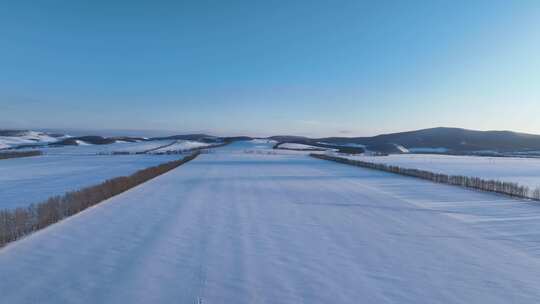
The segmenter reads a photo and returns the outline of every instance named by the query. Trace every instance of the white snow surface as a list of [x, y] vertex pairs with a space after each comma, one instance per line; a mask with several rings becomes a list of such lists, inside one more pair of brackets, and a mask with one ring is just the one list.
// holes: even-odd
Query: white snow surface
[[[38, 149], [49, 155], [86, 155], [107, 154], [111, 154], [114, 152], [123, 152], [132, 153], [143, 152], [171, 144], [175, 141], [171, 140], [154, 140], [152, 141], [129, 142], [121, 141], [110, 144], [98, 145], [90, 145], [92, 144], [73, 146], [69, 145], [65, 146], [41, 147]], [[32, 149], [21, 149], [18, 151], [30, 150]]]
[[165, 146], [172, 144], [175, 141], [171, 140], [155, 140], [151, 141], [145, 141], [133, 143], [116, 144], [116, 146], [110, 148], [109, 151], [120, 152], [127, 152], [131, 153], [144, 152], [156, 149]]
[[212, 143], [208, 143], [196, 141], [188, 140], [177, 140], [176, 142], [172, 144], [162, 148], [152, 151], [152, 153], [157, 153], [178, 152], [190, 150], [197, 148], [207, 147], [213, 145]]
[[77, 215], [0, 249], [0, 295], [3, 303], [359, 303], [540, 303], [540, 206], [529, 202], [316, 159], [299, 154], [242, 153], [260, 144], [242, 142], [221, 148], [216, 152], [202, 155], [195, 160]]
[[27, 206], [32, 203], [38, 203], [54, 195], [61, 195], [68, 191], [76, 190], [102, 182], [107, 179], [131, 174], [139, 170], [179, 158], [178, 156], [156, 155], [123, 155], [119, 156], [101, 155], [47, 155], [24, 158], [19, 158], [0, 160], [0, 210]]
[[310, 145], [295, 143], [283, 143], [279, 145], [279, 148], [288, 149], [307, 150], [331, 150], [321, 147], [319, 147]]
[[81, 140], [76, 140], [74, 141], [78, 144], [76, 145], [82, 146], [86, 146], [91, 145], [91, 144]]
[[257, 139], [253, 139], [249, 142], [256, 144], [277, 144], [278, 142], [278, 141], [270, 139], [260, 138], [255, 138]]
[[401, 145], [397, 145], [397, 143], [395, 146], [400, 152], [405, 153], [409, 153], [410, 151], [408, 149]]
[[20, 145], [31, 144], [42, 144], [55, 142], [60, 139], [64, 139], [70, 136], [66, 136], [59, 138], [50, 136], [50, 135], [44, 132], [30, 131], [23, 131], [20, 135], [16, 136], [0, 136], [0, 149], [15, 147]]
[[399, 166], [405, 168], [412, 168], [453, 175], [460, 175], [513, 182], [526, 186], [533, 190], [540, 186], [540, 159], [536, 158], [528, 158], [465, 156], [439, 155], [427, 154], [396, 154], [385, 156], [368, 156], [364, 155], [342, 156], [347, 158]]

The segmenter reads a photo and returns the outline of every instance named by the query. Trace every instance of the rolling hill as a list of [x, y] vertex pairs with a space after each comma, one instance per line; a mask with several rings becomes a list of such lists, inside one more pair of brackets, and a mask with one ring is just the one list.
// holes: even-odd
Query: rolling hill
[[272, 138], [279, 141], [283, 141], [310, 144], [341, 145], [354, 145], [363, 146], [366, 150], [389, 153], [406, 153], [411, 152], [434, 153], [507, 153], [530, 152], [540, 151], [540, 135], [522, 133], [507, 131], [481, 131], [453, 128], [438, 127], [413, 131], [379, 135], [371, 137], [339, 137], [311, 138], [287, 136], [278, 136]]

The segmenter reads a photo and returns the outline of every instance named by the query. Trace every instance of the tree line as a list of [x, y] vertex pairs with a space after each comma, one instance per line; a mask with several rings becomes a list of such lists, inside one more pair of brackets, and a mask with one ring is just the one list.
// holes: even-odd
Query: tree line
[[4, 159], [17, 158], [25, 157], [38, 156], [43, 154], [43, 152], [38, 150], [33, 150], [31, 151], [20, 151], [0, 152], [0, 160]]
[[495, 180], [486, 180], [481, 178], [456, 175], [450, 175], [439, 173], [435, 173], [428, 171], [416, 169], [406, 168], [378, 163], [374, 163], [321, 154], [310, 154], [310, 156], [319, 159], [328, 160], [360, 167], [378, 170], [397, 174], [419, 178], [443, 184], [453, 185], [480, 190], [485, 191], [498, 193], [514, 197], [540, 200], [540, 187], [532, 191], [527, 187], [513, 182], [507, 182]]
[[63, 219], [78, 213], [86, 209], [169, 171], [197, 157], [200, 153], [196, 152], [191, 155], [179, 160], [169, 162], [152, 167], [140, 170], [128, 176], [123, 176], [110, 179], [96, 185], [88, 187], [75, 191], [68, 192], [63, 195], [52, 197], [43, 202], [25, 207], [21, 207], [13, 209], [0, 210], [0, 247], [8, 243], [16, 240], [38, 230], [42, 229]]

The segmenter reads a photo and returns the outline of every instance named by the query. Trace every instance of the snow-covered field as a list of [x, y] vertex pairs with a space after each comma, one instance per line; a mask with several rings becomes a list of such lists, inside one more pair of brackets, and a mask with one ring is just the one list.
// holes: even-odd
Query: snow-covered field
[[275, 140], [268, 139], [262, 138], [258, 138], [251, 140], [250, 143], [255, 144], [273, 145], [277, 144], [278, 142]]
[[258, 154], [241, 152], [249, 149], [270, 150], [271, 145], [243, 142], [221, 148], [69, 219], [0, 249], [0, 293], [2, 302], [11, 303], [374, 303], [539, 303], [540, 297], [540, 206], [529, 202], [420, 180], [311, 158], [301, 154]]
[[178, 140], [172, 144], [162, 148], [152, 151], [152, 153], [159, 153], [178, 152], [190, 150], [197, 148], [207, 147], [215, 144], [210, 143], [206, 143], [197, 141], [185, 140]]
[[322, 142], [317, 142], [320, 144], [332, 146], [350, 147], [363, 148], [364, 148], [365, 150], [366, 146], [362, 144], [352, 143], [340, 143]]
[[36, 144], [43, 144], [55, 142], [64, 137], [53, 137], [46, 133], [34, 131], [21, 131], [20, 134], [16, 134], [16, 136], [0, 136], [0, 149], [4, 149], [21, 145]]
[[[78, 146], [43, 147], [39, 149], [48, 155], [92, 155], [101, 154], [124, 153], [130, 153], [132, 154], [145, 152], [158, 153], [162, 153], [184, 151], [209, 146], [214, 144], [196, 141], [184, 140], [153, 140], [151, 141], [129, 142], [118, 142], [110, 144], [102, 145], [82, 144]], [[30, 150], [32, 149], [21, 149], [18, 151]]]
[[132, 143], [115, 143], [113, 147], [108, 148], [108, 152], [117, 152], [140, 153], [149, 151], [173, 144], [174, 140], [155, 140], [151, 141], [147, 141]]
[[131, 174], [138, 170], [157, 165], [178, 158], [173, 156], [143, 155], [102, 156], [94, 155], [46, 155], [34, 157], [0, 160], [0, 209], [19, 207], [23, 207], [33, 203], [38, 203], [54, 195], [60, 195], [68, 191], [76, 190], [82, 187], [93, 185], [113, 177]]
[[534, 158], [487, 157], [473, 156], [457, 156], [443, 155], [421, 154], [399, 154], [401, 155], [378, 156], [346, 156], [347, 158], [360, 160], [377, 163], [382, 163], [391, 165], [395, 165], [406, 168], [413, 168], [451, 175], [460, 175], [513, 182], [515, 182], [533, 189], [540, 187], [540, 159]]
[[[153, 141], [127, 142], [118, 142], [110, 144], [100, 145], [85, 144], [77, 146], [72, 146], [44, 147], [38, 148], [48, 155], [86, 155], [107, 154], [111, 154], [115, 152], [135, 153], [147, 151], [171, 144], [175, 141], [171, 140], [155, 140]], [[30, 149], [19, 149], [18, 151], [32, 150]]]
[[54, 137], [46, 133], [33, 131], [26, 131], [14, 132], [13, 136], [0, 136], [0, 149], [2, 149], [24, 145], [35, 145], [35, 147], [20, 148], [19, 151], [38, 149], [49, 155], [90, 155], [101, 154], [124, 153], [132, 153], [132, 154], [150, 151], [157, 153], [178, 152], [209, 146], [214, 144], [189, 140], [159, 140], [132, 142], [120, 141], [111, 144], [97, 145], [91, 144], [80, 140], [76, 140], [77, 145], [55, 146], [48, 146], [45, 144], [57, 142], [60, 139], [68, 138], [70, 136]]
[[279, 145], [279, 148], [283, 149], [300, 150], [313, 150], [317, 151], [326, 150], [332, 150], [320, 147], [310, 145], [295, 143], [283, 143]]

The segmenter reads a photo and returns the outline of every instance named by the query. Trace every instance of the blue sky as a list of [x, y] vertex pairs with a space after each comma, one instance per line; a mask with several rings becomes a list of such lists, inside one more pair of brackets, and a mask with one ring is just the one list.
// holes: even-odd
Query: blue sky
[[540, 1], [427, 1], [330, 1], [308, 0], [286, 1], [92, 1], [61, 0], [57, 1], [0, 1], [0, 128], [135, 129], [261, 135], [280, 134], [358, 136], [438, 126], [448, 126], [478, 129], [506, 129], [540, 134], [540, 16]]

